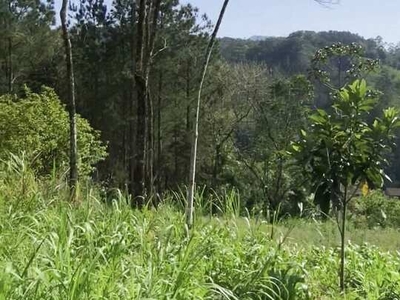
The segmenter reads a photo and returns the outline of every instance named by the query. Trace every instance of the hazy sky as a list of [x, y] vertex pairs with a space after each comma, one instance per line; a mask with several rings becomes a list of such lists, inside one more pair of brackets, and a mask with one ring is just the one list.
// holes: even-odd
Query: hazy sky
[[[325, 31], [330, 30], [342, 30], [357, 33], [367, 38], [383, 37], [385, 42], [397, 44], [400, 40], [400, 0], [340, 0], [340, 4], [333, 5], [328, 8], [324, 7], [312, 0], [230, 0], [223, 23], [221, 27], [219, 36], [246, 38], [254, 35], [277, 36], [286, 36], [294, 31], [303, 30]], [[182, 4], [189, 2], [198, 7], [202, 13], [206, 13], [215, 24], [223, 0], [182, 0]], [[106, 0], [109, 4], [112, 0]], [[56, 0], [59, 4], [60, 0]]]
[[[385, 42], [396, 43], [400, 42], [400, 0], [340, 0], [340, 4], [332, 5], [328, 8], [324, 7], [312, 0], [231, 0], [226, 13], [226, 17], [220, 31], [220, 36], [239, 37], [249, 37], [253, 35], [285, 36], [294, 31], [303, 30], [323, 31], [328, 30], [342, 30], [354, 32], [368, 38], [381, 35]], [[191, 0], [185, 2], [190, 2], [206, 13], [215, 23], [223, 0]]]

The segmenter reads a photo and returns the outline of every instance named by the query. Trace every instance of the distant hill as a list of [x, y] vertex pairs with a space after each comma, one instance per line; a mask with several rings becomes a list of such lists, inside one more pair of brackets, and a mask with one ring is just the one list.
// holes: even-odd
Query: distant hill
[[268, 38], [267, 36], [253, 35], [255, 36], [251, 36], [249, 39], [249, 40], [254, 41], [262, 41]]
[[[369, 79], [376, 87], [387, 95], [384, 99], [387, 105], [391, 102], [396, 102], [396, 106], [400, 107], [400, 49], [386, 49], [381, 39], [366, 39], [357, 34], [349, 32], [335, 31], [322, 32], [306, 31], [298, 31], [291, 34], [287, 37], [266, 37], [262, 40], [243, 39], [223, 38], [219, 40], [221, 55], [229, 62], [235, 63], [244, 62], [261, 63], [267, 65], [269, 69], [273, 71], [273, 74], [286, 77], [298, 74], [307, 75], [311, 60], [317, 50], [322, 48], [339, 42], [345, 44], [357, 43], [363, 47], [365, 51], [364, 55], [369, 58], [381, 60], [381, 71], [377, 74], [371, 75]], [[320, 92], [317, 97], [317, 103], [322, 106], [329, 105], [327, 96]]]
[[220, 39], [221, 54], [227, 60], [231, 62], [249, 61], [266, 63], [272, 68], [281, 73], [289, 75], [291, 74], [304, 73], [309, 66], [310, 60], [317, 50], [331, 44], [339, 42], [344, 44], [357, 43], [361, 45], [365, 48], [365, 56], [372, 58], [378, 58], [385, 62], [388, 54], [384, 47], [379, 44], [379, 40], [370, 39], [366, 39], [356, 34], [349, 32], [332, 31], [326, 32], [302, 31], [298, 31], [291, 34], [287, 37], [278, 37], [254, 36], [248, 39], [240, 39], [224, 38]]

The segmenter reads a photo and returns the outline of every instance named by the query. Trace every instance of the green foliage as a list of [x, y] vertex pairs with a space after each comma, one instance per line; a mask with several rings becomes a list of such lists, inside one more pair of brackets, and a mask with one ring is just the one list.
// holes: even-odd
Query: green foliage
[[51, 28], [55, 21], [54, 0], [8, 0], [0, 2], [0, 25], [2, 29], [0, 32], [0, 63], [2, 72], [0, 74], [0, 94], [7, 92], [14, 92], [18, 93], [23, 90], [24, 84], [28, 84], [35, 91], [39, 90], [41, 85], [50, 85], [54, 87], [57, 82], [57, 73], [54, 61], [60, 61], [59, 51], [61, 46], [59, 33]]
[[[307, 79], [310, 67], [313, 72], [317, 69], [332, 75], [330, 84], [338, 88], [355, 78], [369, 72], [379, 59], [382, 65], [382, 73], [367, 76], [370, 86], [385, 93], [373, 110], [369, 112], [368, 120], [374, 119], [387, 106], [400, 106], [399, 47], [386, 48], [381, 39], [365, 39], [349, 32], [325, 32], [297, 31], [286, 37], [261, 37], [245, 40], [226, 38], [220, 39], [211, 61], [204, 92], [204, 105], [200, 114], [200, 133], [197, 175], [198, 183], [218, 192], [233, 189], [240, 191], [242, 205], [251, 210], [275, 209], [281, 203], [282, 213], [298, 214], [298, 203], [314, 192], [298, 170], [301, 165], [295, 165], [286, 154], [288, 142], [296, 138], [299, 127], [306, 127], [305, 111], [311, 106], [324, 109], [331, 115], [331, 99], [325, 86], [316, 85], [313, 90]], [[108, 142], [109, 156], [97, 169], [100, 180], [121, 188], [126, 186], [128, 163], [135, 150], [128, 137], [135, 131], [135, 95], [132, 70], [135, 63], [132, 39], [136, 31], [137, 19], [132, 16], [134, 1], [96, 1], [82, 0], [76, 2], [71, 9], [70, 33], [72, 42], [76, 89], [77, 111], [96, 129], [101, 131], [101, 139]], [[183, 186], [187, 180], [191, 132], [194, 114], [194, 100], [199, 79], [199, 71], [212, 23], [195, 6], [178, 0], [162, 1], [161, 10], [162, 21], [158, 24], [149, 82], [152, 110], [149, 102], [148, 119], [154, 120], [153, 129], [148, 135], [155, 139], [147, 151], [154, 154], [153, 166], [156, 189], [160, 193]], [[0, 94], [7, 92], [23, 95], [25, 83], [36, 93], [42, 85], [51, 86], [61, 98], [66, 98], [64, 53], [60, 32], [54, 25], [55, 10], [53, 0], [9, 0], [0, 3], [0, 57]], [[59, 155], [43, 142], [38, 151], [47, 153], [46, 166], [42, 166], [44, 159], [39, 162], [32, 153], [27, 153], [26, 162], [42, 173], [51, 172], [54, 156]], [[390, 158], [390, 167], [385, 170], [400, 183], [399, 150]], [[37, 140], [27, 141], [22, 134], [14, 136], [12, 149], [21, 150], [16, 140], [20, 135], [24, 144], [36, 144]], [[61, 148], [65, 154], [68, 145], [64, 139]], [[93, 158], [101, 155], [83, 153]]]
[[[344, 45], [340, 43], [336, 43], [330, 46], [327, 46], [317, 51], [311, 62], [310, 76], [315, 79], [320, 80], [322, 83], [331, 87], [339, 89], [356, 79], [362, 77], [363, 74], [373, 71], [379, 64], [379, 59], [364, 58], [364, 49], [361, 45], [354, 43], [348, 45]], [[332, 83], [332, 79], [336, 77], [332, 73], [334, 72], [338, 73], [338, 78], [336, 78], [336, 82]], [[333, 63], [334, 68], [331, 67]]]
[[287, 37], [267, 37], [259, 41], [225, 38], [221, 39], [222, 56], [230, 62], [247, 61], [265, 63], [273, 70], [277, 73], [287, 76], [298, 74], [306, 74], [310, 67], [309, 63], [315, 52], [319, 49], [323, 48], [327, 45], [350, 45], [354, 43], [362, 47], [366, 57], [373, 60], [377, 59], [393, 61], [392, 56], [388, 54], [382, 46], [382, 41], [375, 39], [366, 39], [356, 34], [350, 32], [340, 31], [317, 32], [311, 31], [297, 31], [292, 33]]
[[1, 198], [5, 203], [10, 201], [17, 207], [22, 208], [26, 208], [36, 204], [36, 196], [40, 188], [38, 182], [34, 173], [26, 159], [23, 153], [21, 157], [11, 154], [10, 155], [9, 159], [5, 161], [0, 161], [0, 187], [2, 190]]
[[352, 219], [360, 226], [365, 226], [369, 228], [383, 227], [384, 228], [388, 227], [392, 228], [396, 228], [400, 227], [400, 201], [397, 199], [391, 199], [386, 196], [380, 191], [373, 191], [366, 196], [356, 199], [356, 202], [352, 211]]
[[351, 185], [359, 184], [363, 181], [367, 181], [371, 186], [382, 187], [385, 177], [385, 168], [387, 164], [387, 156], [394, 145], [395, 131], [400, 125], [398, 118], [398, 111], [393, 108], [384, 109], [382, 118], [377, 118], [368, 124], [367, 114], [374, 108], [376, 94], [368, 88], [365, 80], [356, 80], [352, 84], [341, 90], [335, 95], [332, 116], [323, 110], [319, 109], [311, 113], [310, 118], [311, 125], [308, 131], [302, 130], [299, 140], [293, 143], [293, 153], [300, 163], [304, 164], [312, 179], [315, 189], [321, 187], [330, 189], [335, 183], [347, 188]]
[[[20, 97], [9, 95], [0, 96], [0, 159], [8, 161], [10, 153], [18, 154], [24, 153], [26, 162], [29, 162], [37, 174], [42, 175], [46, 175], [50, 174], [54, 167], [66, 167], [69, 155], [69, 126], [68, 115], [55, 92], [51, 89], [45, 87], [39, 95], [26, 88], [24, 97]], [[106, 154], [106, 148], [100, 140], [100, 133], [92, 129], [89, 123], [84, 119], [78, 116], [77, 120], [78, 136], [78, 145], [80, 156], [80, 173], [84, 177], [90, 174], [93, 170], [94, 165], [105, 158]]]
[[385, 178], [388, 178], [384, 171], [387, 164], [387, 155], [391, 152], [395, 139], [395, 130], [400, 127], [399, 112], [393, 108], [384, 109], [382, 118], [377, 118], [368, 125], [366, 116], [374, 107], [376, 94], [368, 88], [365, 80], [355, 80], [354, 82], [341, 89], [334, 94], [333, 115], [328, 115], [328, 113], [321, 109], [310, 115], [311, 129], [307, 132], [302, 130], [300, 140], [293, 144], [293, 150], [294, 156], [299, 162], [303, 162], [310, 173], [313, 184], [318, 196], [316, 200], [324, 213], [328, 214], [330, 201], [334, 201], [336, 208], [341, 211], [341, 223], [338, 227], [341, 234], [341, 244], [340, 285], [341, 291], [345, 291], [345, 236], [346, 214], [347, 205], [363, 182], [367, 182], [371, 186], [382, 188]]
[[259, 205], [265, 210], [269, 209], [276, 210], [280, 204], [285, 203], [285, 212], [294, 213], [298, 212], [297, 203], [304, 200], [304, 176], [296, 176], [298, 172], [286, 152], [290, 146], [290, 141], [296, 137], [299, 127], [305, 126], [307, 108], [313, 96], [313, 89], [309, 81], [303, 76], [294, 76], [288, 79], [275, 80], [271, 82], [266, 82], [264, 88], [255, 86], [261, 95], [254, 94], [251, 99], [252, 108], [249, 120], [237, 129], [235, 145], [239, 163], [234, 170], [234, 174], [242, 179], [237, 179], [239, 187], [246, 186], [242, 189], [242, 195], [246, 198], [249, 209]]

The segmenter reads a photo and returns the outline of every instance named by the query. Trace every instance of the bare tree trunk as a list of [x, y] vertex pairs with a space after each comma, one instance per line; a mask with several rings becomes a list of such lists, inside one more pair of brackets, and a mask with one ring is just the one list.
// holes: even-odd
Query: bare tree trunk
[[194, 199], [195, 185], [196, 164], [197, 156], [198, 133], [199, 127], [199, 117], [201, 101], [202, 91], [208, 67], [216, 37], [224, 15], [227, 6], [230, 0], [225, 0], [221, 9], [217, 23], [212, 34], [206, 50], [205, 60], [203, 64], [202, 71], [202, 76], [200, 82], [197, 101], [196, 112], [194, 123], [193, 138], [191, 152], [190, 162], [189, 183], [187, 199], [186, 218], [186, 223], [189, 228], [191, 228], [193, 224]]
[[[136, 92], [137, 109], [136, 132], [135, 155], [132, 159], [130, 166], [130, 189], [129, 191], [132, 195], [132, 205], [142, 205], [143, 201], [135, 198], [139, 197], [143, 197], [144, 191], [145, 154], [146, 140], [146, 91], [146, 83], [143, 74], [144, 38], [144, 32], [146, 8], [146, 0], [140, 0], [138, 10], [138, 21], [136, 35], [136, 46], [135, 65], [134, 76]], [[133, 135], [130, 139], [134, 140]], [[131, 135], [134, 134], [132, 129]]]
[[[179, 134], [177, 126], [175, 124], [173, 131], [173, 136], [174, 154], [174, 173], [172, 179], [172, 183], [177, 186], [178, 186], [178, 184], [180, 172], [178, 157], [179, 156], [178, 141], [178, 136]], [[178, 106], [176, 105], [175, 105], [176, 107]]]
[[136, 22], [136, 1], [132, 2], [131, 19], [131, 25], [132, 31], [131, 30], [130, 48], [130, 55], [132, 75], [130, 85], [129, 98], [126, 99], [125, 107], [126, 119], [125, 129], [126, 133], [126, 137], [125, 150], [125, 156], [124, 167], [126, 168], [128, 177], [128, 191], [132, 196], [134, 191], [133, 184], [134, 180], [135, 158], [134, 153], [136, 152], [135, 145], [135, 115], [134, 102], [135, 98], [134, 94], [135, 86], [135, 77], [134, 77], [136, 66], [135, 62], [136, 58], [135, 44]]
[[157, 24], [159, 17], [161, 4], [161, 0], [156, 0], [151, 3], [149, 10], [148, 24], [147, 31], [147, 41], [148, 39], [146, 66], [146, 76], [148, 104], [148, 140], [149, 138], [148, 160], [149, 164], [148, 165], [147, 173], [149, 184], [148, 191], [152, 196], [154, 192], [154, 122], [155, 124], [154, 115], [154, 109], [153, 100], [151, 96], [150, 98], [149, 83], [150, 71], [152, 62], [156, 36], [157, 30]]
[[218, 142], [215, 147], [215, 153], [213, 167], [212, 179], [211, 186], [214, 190], [217, 188], [218, 182], [218, 174], [220, 173], [221, 159], [221, 146]]
[[[5, 21], [8, 32], [7, 45], [7, 55], [6, 64], [7, 62], [6, 74], [8, 86], [8, 92], [11, 94], [13, 90], [13, 64], [12, 55], [13, 49], [12, 45], [11, 28], [12, 22], [11, 20], [7, 21], [9, 22]], [[13, 14], [12, 10], [11, 1], [8, 1], [8, 9], [11, 16]]]
[[134, 188], [133, 185], [134, 180], [135, 162], [135, 155], [136, 151], [135, 142], [135, 115], [134, 102], [135, 98], [133, 88], [135, 86], [133, 78], [132, 80], [132, 90], [130, 91], [129, 100], [130, 100], [127, 106], [127, 134], [126, 141], [127, 139], [126, 148], [126, 164], [128, 172], [128, 190], [131, 195], [133, 195]]
[[156, 180], [157, 192], [161, 194], [161, 171], [162, 161], [161, 157], [162, 149], [161, 125], [161, 106], [162, 98], [163, 78], [163, 74], [161, 70], [159, 76], [158, 96], [157, 121], [157, 163]]
[[146, 86], [145, 79], [139, 75], [135, 75], [136, 86], [137, 94], [137, 118], [136, 139], [136, 143], [135, 168], [133, 174], [134, 175], [133, 182], [133, 194], [136, 199], [131, 200], [137, 201], [137, 205], [141, 207], [144, 203], [145, 189], [145, 171], [146, 151], [147, 133], [146, 135], [147, 119]]
[[[186, 63], [186, 116], [186, 132], [185, 141], [188, 141], [190, 144], [191, 132], [191, 115], [192, 111], [191, 102], [190, 83], [191, 79], [190, 64], [190, 59], [188, 59]], [[185, 166], [183, 171], [187, 174], [189, 175], [190, 167], [190, 155], [185, 161]], [[190, 177], [185, 177], [184, 180], [189, 180]]]
[[12, 51], [12, 39], [10, 36], [8, 39], [8, 72], [7, 76], [8, 86], [8, 92], [11, 94], [13, 90], [13, 70]]
[[135, 157], [134, 170], [129, 173], [134, 175], [131, 181], [131, 187], [130, 191], [133, 196], [131, 205], [143, 206], [146, 193], [145, 189], [146, 181], [146, 163], [148, 132], [149, 115], [149, 105], [148, 101], [149, 91], [149, 77], [157, 26], [157, 22], [161, 4], [161, 0], [153, 0], [149, 1], [143, 0], [139, 0], [138, 21], [136, 39], [136, 63], [135, 78], [137, 98], [137, 117], [136, 140], [136, 153]]
[[121, 160], [126, 171], [129, 172], [129, 156], [130, 150], [129, 152], [130, 147], [129, 142], [130, 140], [129, 135], [130, 131], [131, 105], [131, 101], [128, 100], [132, 98], [131, 94], [130, 96], [130, 91], [126, 92], [127, 91], [123, 91], [121, 96], [123, 100], [121, 105], [122, 109], [122, 115], [126, 123], [123, 124], [123, 126], [122, 131], [123, 129], [122, 138], [122, 155]]
[[190, 99], [190, 62], [188, 59], [186, 67], [186, 100], [187, 104], [186, 111], [186, 129], [189, 134], [190, 128], [190, 114], [191, 110]]
[[154, 193], [154, 112], [153, 101], [150, 95], [148, 95], [148, 130], [148, 138], [147, 161], [147, 180], [146, 189], [151, 197]]
[[69, 114], [70, 136], [70, 152], [69, 163], [70, 171], [69, 178], [70, 194], [71, 200], [76, 200], [77, 193], [78, 173], [78, 158], [77, 139], [76, 116], [75, 88], [72, 52], [72, 48], [67, 26], [67, 10], [68, 0], [62, 0], [62, 6], [60, 12], [60, 17], [62, 26], [63, 38], [64, 42], [66, 59], [66, 63], [68, 82], [68, 108]]
[[346, 221], [347, 199], [348, 190], [348, 186], [345, 186], [344, 197], [343, 195], [342, 206], [342, 222], [340, 230], [341, 236], [341, 241], [340, 262], [340, 268], [339, 272], [340, 284], [340, 288], [341, 292], [345, 293], [345, 239]]

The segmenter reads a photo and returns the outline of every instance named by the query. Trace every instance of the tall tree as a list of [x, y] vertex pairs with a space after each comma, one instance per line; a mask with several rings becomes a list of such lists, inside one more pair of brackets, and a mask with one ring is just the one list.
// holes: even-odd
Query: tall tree
[[128, 181], [128, 161], [132, 157], [128, 138], [132, 135], [128, 132], [134, 132], [136, 118], [134, 114], [135, 104], [133, 69], [135, 59], [134, 40], [134, 33], [136, 32], [135, 3], [129, 0], [119, 0], [113, 1], [112, 7], [108, 7], [103, 0], [81, 0], [70, 29], [70, 35], [73, 46], [74, 72], [76, 87], [76, 99], [77, 111], [90, 121], [93, 126], [102, 132], [102, 139], [108, 142], [109, 155], [104, 163], [97, 167], [98, 180], [106, 180], [116, 186], [124, 189]]
[[0, 77], [0, 92], [17, 93], [21, 90], [24, 84], [28, 84], [32, 87], [37, 89], [43, 84], [47, 84], [54, 83], [54, 78], [51, 78], [54, 74], [50, 68], [52, 57], [55, 53], [58, 46], [58, 39], [54, 37], [57, 33], [51, 30], [51, 26], [54, 22], [53, 0], [44, 1], [34, 0], [4, 0], [0, 2], [0, 34], [0, 71], [5, 75]]
[[67, 12], [68, 0], [62, 0], [62, 6], [60, 11], [60, 15], [65, 51], [65, 55], [67, 72], [68, 84], [67, 82], [68, 90], [68, 107], [69, 115], [70, 135], [69, 139], [70, 143], [70, 147], [69, 166], [70, 167], [69, 174], [70, 196], [71, 200], [75, 200], [77, 195], [78, 171], [78, 158], [77, 139], [76, 116], [75, 87], [72, 52], [72, 48], [71, 41], [69, 35], [67, 23]]
[[[152, 1], [139, 0], [137, 28], [135, 37], [136, 51], [134, 75], [137, 101], [137, 120], [135, 146], [136, 154], [130, 162], [130, 193], [134, 196], [132, 200], [132, 205], [143, 205], [144, 198], [146, 195], [145, 187], [146, 179], [146, 151], [148, 139], [148, 122], [152, 122], [149, 118], [149, 77], [157, 29], [157, 24], [160, 10], [161, 0], [150, 0]], [[131, 135], [131, 146], [133, 139]]]
[[212, 52], [218, 32], [224, 16], [229, 0], [225, 0], [221, 9], [218, 20], [215, 27], [210, 39], [206, 52], [205, 58], [202, 69], [202, 77], [200, 81], [197, 100], [195, 120], [194, 123], [193, 138], [191, 152], [190, 162], [189, 183], [187, 199], [186, 218], [186, 223], [189, 228], [193, 225], [194, 198], [195, 186], [196, 165], [197, 153], [198, 136], [199, 124], [199, 119], [201, 100], [203, 87], [206, 75]]
[[[195, 94], [197, 90], [200, 75], [198, 71], [201, 66], [208, 41], [205, 31], [210, 25], [203, 17], [203, 22], [198, 23], [198, 10], [189, 4], [178, 6], [177, 1], [173, 2], [164, 2], [162, 6], [155, 50], [156, 58], [153, 64], [150, 79], [151, 94], [153, 101], [157, 99], [154, 104], [154, 110], [157, 114], [157, 121], [154, 130], [157, 135], [157, 157], [159, 162], [154, 170], [154, 177], [160, 190], [167, 188], [175, 188], [187, 180], [189, 170], [191, 126], [193, 122], [191, 114], [195, 105]], [[206, 88], [215, 89], [211, 79], [205, 84]], [[150, 160], [151, 152], [147, 158]], [[160, 100], [159, 95], [163, 95]]]

